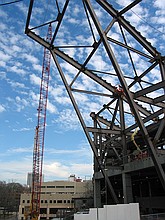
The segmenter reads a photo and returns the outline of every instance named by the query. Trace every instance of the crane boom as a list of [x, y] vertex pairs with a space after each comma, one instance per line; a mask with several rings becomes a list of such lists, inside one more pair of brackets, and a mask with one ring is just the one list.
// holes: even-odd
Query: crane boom
[[[43, 159], [44, 147], [45, 127], [46, 123], [46, 111], [47, 107], [48, 89], [50, 71], [50, 67], [51, 55], [50, 51], [46, 48], [44, 48], [44, 53], [42, 69], [42, 74], [40, 90], [39, 105], [37, 110], [38, 112], [38, 119], [36, 128], [35, 133], [34, 143], [33, 158], [33, 170], [32, 189], [31, 210], [31, 216], [33, 220], [37, 220], [39, 216], [40, 210], [40, 196], [41, 192], [42, 172]], [[51, 23], [48, 28], [48, 32], [47, 34], [46, 41], [51, 42], [52, 36], [52, 28]]]

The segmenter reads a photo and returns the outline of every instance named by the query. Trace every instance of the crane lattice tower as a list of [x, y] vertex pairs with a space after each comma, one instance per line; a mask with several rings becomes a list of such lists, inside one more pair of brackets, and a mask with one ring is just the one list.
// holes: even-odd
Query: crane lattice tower
[[[45, 131], [46, 119], [47, 102], [48, 98], [48, 90], [50, 71], [50, 67], [51, 55], [50, 50], [48, 50], [45, 46], [44, 51], [42, 70], [41, 83], [40, 90], [39, 105], [37, 110], [38, 112], [38, 117], [37, 124], [35, 132], [34, 144], [33, 155], [33, 162], [32, 183], [32, 189], [31, 210], [31, 214], [33, 218], [31, 219], [38, 219], [38, 218], [40, 211], [40, 199], [41, 193], [42, 173], [43, 162], [44, 148]], [[52, 38], [52, 27], [50, 23], [48, 26], [48, 30], [46, 38], [46, 41], [50, 43]]]

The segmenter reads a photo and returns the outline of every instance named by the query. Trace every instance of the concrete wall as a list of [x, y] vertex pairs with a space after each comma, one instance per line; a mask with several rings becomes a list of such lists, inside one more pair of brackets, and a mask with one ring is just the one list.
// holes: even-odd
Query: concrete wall
[[96, 208], [90, 209], [89, 214], [75, 214], [74, 216], [74, 220], [140, 220], [139, 205], [138, 203], [129, 203], [131, 204], [126, 204], [110, 205], [106, 205], [102, 208]]

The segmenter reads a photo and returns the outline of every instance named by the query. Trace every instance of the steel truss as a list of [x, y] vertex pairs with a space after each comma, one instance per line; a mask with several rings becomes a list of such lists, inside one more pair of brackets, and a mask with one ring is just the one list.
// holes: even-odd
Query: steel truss
[[[70, 43], [66, 43], [66, 45], [60, 45], [58, 39], [58, 35], [65, 20], [68, 8], [72, 9], [73, 0], [66, 0], [62, 8], [57, 2], [54, 6], [57, 10], [54, 20], [48, 21], [41, 25], [30, 27], [32, 11], [35, 1], [31, 0], [30, 2], [25, 31], [27, 35], [40, 44], [50, 50], [55, 64], [61, 77], [80, 122], [94, 154], [95, 200], [95, 206], [99, 206], [97, 200], [99, 189], [99, 185], [95, 177], [98, 172], [101, 172], [106, 181], [114, 203], [118, 203], [118, 199], [107, 172], [112, 168], [120, 169], [123, 174], [123, 185], [124, 196], [125, 203], [129, 202], [127, 186], [129, 182], [125, 167], [129, 162], [130, 157], [135, 149], [139, 154], [146, 153], [151, 157], [157, 173], [162, 185], [165, 191], [165, 174], [161, 163], [158, 157], [158, 150], [163, 148], [165, 141], [165, 122], [164, 118], [165, 110], [165, 58], [152, 46], [150, 42], [127, 21], [123, 15], [141, 1], [139, 0], [135, 1], [118, 12], [108, 1], [102, 0], [91, 1], [89, 0], [82, 0], [80, 7], [85, 20], [91, 38], [85, 44], [83, 40], [81, 45], [74, 45]], [[78, 93], [85, 95], [91, 103], [95, 101], [97, 105], [97, 113], [95, 109], [90, 111], [91, 121], [87, 120], [81, 109], [80, 104], [76, 98]], [[46, 26], [51, 23], [55, 24], [53, 37], [51, 43], [46, 41], [34, 31], [37, 29]], [[66, 63], [74, 69], [74, 74], [69, 73], [60, 63]], [[93, 64], [96, 54], [103, 58], [102, 64]], [[105, 15], [103, 21], [99, 19], [97, 12], [98, 8]], [[90, 81], [92, 86], [80, 86], [84, 79]], [[83, 59], [77, 56], [80, 49], [85, 51]], [[72, 55], [71, 49], [77, 50], [76, 54]], [[123, 61], [127, 59], [127, 67], [125, 67]], [[114, 30], [118, 37], [113, 36]], [[64, 32], [63, 40], [67, 37]], [[81, 33], [86, 30], [82, 28]]]

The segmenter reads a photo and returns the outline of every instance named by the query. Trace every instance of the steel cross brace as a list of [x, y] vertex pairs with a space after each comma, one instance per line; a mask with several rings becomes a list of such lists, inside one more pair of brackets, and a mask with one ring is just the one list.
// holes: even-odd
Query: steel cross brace
[[[154, 146], [149, 136], [147, 129], [146, 129], [139, 113], [137, 109], [131, 93], [128, 88], [127, 84], [124, 78], [121, 70], [116, 59], [112, 50], [109, 44], [106, 36], [104, 31], [103, 31], [98, 19], [95, 13], [89, 0], [84, 0], [87, 7], [91, 16], [102, 41], [109, 57], [112, 63], [118, 77], [126, 95], [128, 101], [133, 113], [134, 113], [137, 123], [141, 131], [142, 131], [143, 137], [145, 141], [149, 147], [151, 152], [151, 156], [156, 169], [161, 182], [164, 189], [165, 191], [165, 174], [161, 165], [158, 160], [157, 155], [155, 151]], [[135, 37], [140, 39], [144, 47], [150, 51], [150, 53], [155, 55], [156, 51], [145, 41], [144, 40], [141, 36], [134, 33]], [[99, 4], [103, 6], [109, 12], [114, 16], [118, 16], [117, 15], [113, 9], [109, 7], [108, 3], [105, 1], [98, 0]], [[123, 18], [120, 17], [121, 24], [125, 24], [126, 28], [127, 26], [128, 31], [132, 32], [132, 29]]]

